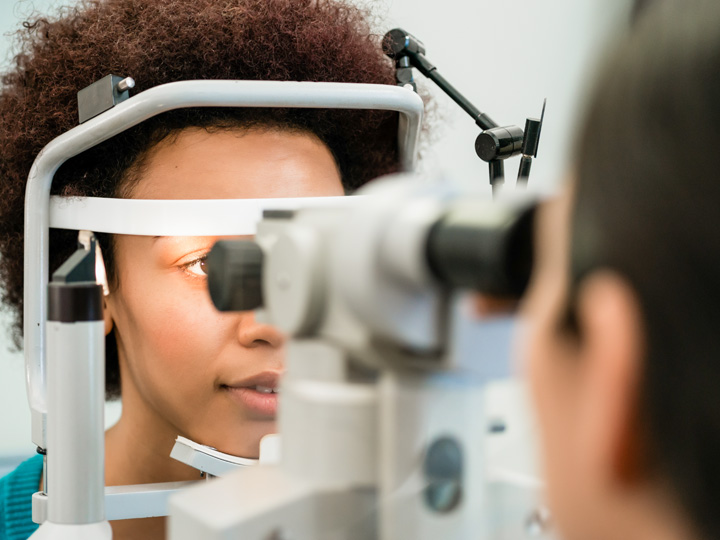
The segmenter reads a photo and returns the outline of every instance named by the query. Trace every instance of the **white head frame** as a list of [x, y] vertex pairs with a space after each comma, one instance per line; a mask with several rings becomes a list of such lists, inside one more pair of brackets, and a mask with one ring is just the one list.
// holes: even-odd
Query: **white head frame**
[[[422, 99], [412, 90], [395, 86], [347, 83], [260, 81], [217, 81], [185, 81], [166, 84], [142, 92], [53, 140], [40, 152], [31, 169], [26, 189], [25, 208], [24, 294], [24, 344], [28, 398], [32, 414], [32, 438], [35, 445], [45, 448], [45, 418], [47, 410], [46, 381], [46, 349], [45, 326], [47, 318], [47, 291], [49, 267], [50, 190], [55, 172], [67, 160], [141, 122], [169, 110], [193, 107], [273, 107], [296, 108], [369, 109], [396, 111], [400, 113], [398, 140], [400, 161], [403, 170], [412, 170], [415, 163], [423, 113]], [[133, 204], [144, 202], [129, 199], [121, 201], [128, 212]], [[128, 233], [142, 234], [128, 228]], [[157, 234], [148, 230], [143, 234]]]

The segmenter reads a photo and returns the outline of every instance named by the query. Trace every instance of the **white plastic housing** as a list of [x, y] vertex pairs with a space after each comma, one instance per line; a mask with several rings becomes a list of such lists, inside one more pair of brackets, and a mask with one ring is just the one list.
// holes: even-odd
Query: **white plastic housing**
[[104, 414], [105, 372], [104, 361], [95, 361], [104, 359], [104, 321], [70, 323], [48, 322], [48, 470], [46, 491], [49, 497], [48, 520], [60, 524], [94, 523], [104, 521]]

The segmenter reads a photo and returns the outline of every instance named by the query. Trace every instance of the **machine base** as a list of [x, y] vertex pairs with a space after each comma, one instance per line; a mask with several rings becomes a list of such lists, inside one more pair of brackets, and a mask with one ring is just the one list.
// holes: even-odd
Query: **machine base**
[[89, 524], [58, 524], [47, 521], [45, 521], [36, 532], [32, 534], [30, 538], [34, 540], [112, 540], [112, 530], [108, 521]]

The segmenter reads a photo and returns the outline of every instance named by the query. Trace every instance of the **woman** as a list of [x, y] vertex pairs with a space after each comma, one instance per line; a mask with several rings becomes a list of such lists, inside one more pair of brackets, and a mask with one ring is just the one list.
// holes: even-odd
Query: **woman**
[[[22, 313], [22, 246], [24, 185], [32, 162], [42, 146], [77, 123], [76, 92], [109, 73], [134, 77], [139, 91], [168, 82], [193, 79], [235, 79], [333, 81], [394, 84], [394, 67], [384, 54], [364, 12], [342, 1], [228, 0], [87, 0], [55, 17], [28, 23], [18, 35], [20, 50], [13, 67], [3, 75], [0, 105], [0, 270], [5, 300], [16, 312], [15, 336], [19, 344]], [[107, 395], [122, 398], [123, 410], [119, 422], [106, 433], [106, 484], [117, 485], [197, 479], [198, 472], [168, 457], [177, 434], [235, 455], [257, 457], [259, 438], [275, 430], [276, 386], [282, 367], [283, 338], [271, 327], [255, 322], [251, 313], [221, 314], [214, 310], [207, 295], [203, 262], [215, 238], [100, 236], [112, 288], [105, 304], [107, 343]], [[397, 168], [397, 118], [395, 113], [339, 110], [189, 109], [159, 115], [66, 162], [54, 177], [53, 192], [68, 195], [172, 199], [256, 198], [340, 195]], [[0, 538], [25, 538], [36, 528], [30, 519], [30, 497], [40, 483], [41, 460], [36, 456], [0, 482]], [[126, 520], [112, 524], [115, 539], [163, 538], [164, 519]], [[51, 272], [76, 248], [75, 232], [51, 232]]]
[[720, 384], [720, 241], [718, 214], [720, 195], [716, 158], [720, 135], [720, 4], [711, 0], [668, 0], [650, 4], [629, 35], [620, 40], [594, 91], [576, 155], [575, 180], [559, 201], [546, 208], [541, 220], [537, 269], [524, 310], [530, 325], [527, 353], [540, 430], [550, 506], [561, 537], [567, 540], [720, 539], [720, 524], [716, 508], [720, 495], [720, 409], [717, 389]]

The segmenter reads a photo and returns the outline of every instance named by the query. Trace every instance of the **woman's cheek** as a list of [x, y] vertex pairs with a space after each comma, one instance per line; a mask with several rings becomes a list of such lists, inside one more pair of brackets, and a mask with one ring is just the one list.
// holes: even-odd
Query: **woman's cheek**
[[172, 370], [185, 369], [191, 366], [179, 365], [189, 361], [196, 362], [212, 353], [211, 347], [219, 341], [214, 334], [217, 330], [217, 315], [204, 288], [196, 287], [188, 287], [180, 276], [163, 276], [154, 283], [148, 283], [148, 287], [135, 289], [136, 293], [135, 311], [136, 327], [143, 335], [136, 338], [150, 346], [144, 352], [144, 356], [149, 355], [153, 357], [153, 363], [160, 363], [166, 375], [172, 376]]
[[172, 295], [166, 299], [157, 316], [154, 326], [157, 330], [156, 335], [162, 349], [181, 357], [197, 350], [208, 352], [207, 348], [213, 343], [213, 322], [217, 317], [205, 294], [185, 294]]

